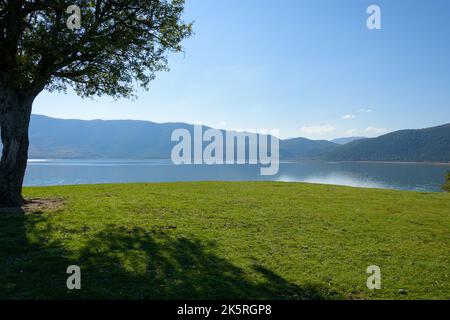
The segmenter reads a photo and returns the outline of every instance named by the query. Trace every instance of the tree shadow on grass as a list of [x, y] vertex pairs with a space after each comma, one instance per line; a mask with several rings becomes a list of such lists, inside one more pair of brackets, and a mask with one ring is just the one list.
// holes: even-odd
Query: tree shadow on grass
[[[15, 214], [0, 217], [0, 229], [2, 241], [0, 250], [0, 298], [13, 299], [29, 298], [27, 299], [116, 299], [120, 298], [128, 299], [326, 299], [326, 290], [315, 285], [300, 286], [286, 280], [263, 266], [255, 265], [245, 270], [231, 263], [215, 253], [216, 244], [198, 240], [192, 236], [183, 236], [171, 229], [159, 228], [151, 229], [133, 228], [111, 225], [102, 231], [95, 234], [86, 233], [87, 239], [78, 247], [72, 243], [68, 245], [62, 240], [55, 241], [52, 235], [59, 232], [78, 232], [82, 234], [83, 230], [63, 230], [48, 223], [44, 216], [30, 216]], [[81, 279], [82, 291], [69, 291], [66, 287], [67, 274], [66, 270], [69, 265], [80, 265], [82, 275]]]

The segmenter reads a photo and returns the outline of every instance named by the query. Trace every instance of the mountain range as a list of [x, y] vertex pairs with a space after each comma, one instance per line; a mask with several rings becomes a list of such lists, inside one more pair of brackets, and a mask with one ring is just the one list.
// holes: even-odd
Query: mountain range
[[349, 160], [356, 161], [405, 161], [409, 162], [416, 161], [445, 162], [450, 162], [450, 123], [444, 125], [430, 128], [415, 130], [402, 130], [383, 135], [377, 138], [357, 140], [344, 145], [323, 155], [322, 158], [326, 160], [341, 161], [345, 161]]
[[[156, 123], [147, 121], [127, 120], [63, 120], [40, 115], [32, 115], [30, 127], [30, 142], [29, 157], [37, 159], [44, 158], [115, 159], [169, 159], [172, 149], [176, 142], [171, 142], [171, 134], [176, 129], [185, 129], [192, 133], [194, 126], [184, 123]], [[450, 162], [450, 123], [441, 126], [415, 130], [403, 130], [394, 132], [375, 138], [354, 137], [339, 139], [332, 141], [297, 138], [280, 140], [280, 160], [321, 159], [331, 161], [411, 161]]]

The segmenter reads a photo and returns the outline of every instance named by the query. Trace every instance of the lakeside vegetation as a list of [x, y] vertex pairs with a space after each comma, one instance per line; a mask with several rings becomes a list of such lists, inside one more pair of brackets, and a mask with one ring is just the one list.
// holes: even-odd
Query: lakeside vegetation
[[446, 182], [443, 186], [443, 190], [449, 192], [450, 192], [450, 170], [447, 174], [446, 178]]
[[[450, 194], [368, 189], [296, 183], [266, 182], [206, 182], [194, 183], [128, 184], [25, 188], [24, 193], [28, 199], [59, 199], [64, 203], [26, 213], [0, 213], [0, 299], [73, 299], [77, 298], [176, 299], [214, 299], [218, 298], [253, 299], [450, 299], [449, 256]], [[71, 265], [80, 265], [82, 274], [82, 291], [69, 291], [66, 287], [66, 268]], [[369, 291], [366, 286], [368, 265], [380, 265], [382, 276], [382, 290]]]

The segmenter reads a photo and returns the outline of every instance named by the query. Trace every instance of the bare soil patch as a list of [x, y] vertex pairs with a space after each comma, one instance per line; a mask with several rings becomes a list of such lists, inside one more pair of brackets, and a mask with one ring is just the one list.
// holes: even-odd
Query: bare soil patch
[[48, 199], [44, 199], [38, 198], [36, 199], [27, 199], [25, 204], [21, 207], [11, 208], [0, 208], [0, 213], [10, 213], [15, 214], [13, 213], [32, 214], [41, 214], [45, 212], [54, 212], [59, 210], [64, 207], [64, 200], [55, 198]]

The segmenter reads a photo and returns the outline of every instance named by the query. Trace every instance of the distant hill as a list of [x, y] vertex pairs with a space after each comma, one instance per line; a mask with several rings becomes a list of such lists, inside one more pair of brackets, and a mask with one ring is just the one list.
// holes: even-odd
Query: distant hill
[[332, 140], [331, 141], [331, 142], [336, 143], [340, 145], [342, 145], [355, 141], [359, 140], [366, 139], [366, 137], [343, 137], [345, 138], [340, 138]]
[[280, 141], [280, 159], [291, 160], [308, 159], [315, 158], [337, 149], [339, 145], [333, 142], [328, 141], [324, 140], [311, 140], [304, 138], [294, 138]]
[[347, 143], [321, 157], [326, 160], [343, 161], [415, 161], [450, 162], [450, 124], [425, 129], [411, 130], [403, 130], [390, 133], [376, 138], [359, 140]]
[[102, 158], [119, 159], [170, 158], [171, 145], [170, 140], [172, 131], [178, 128], [189, 128], [193, 127], [183, 123], [173, 123], [159, 124], [146, 121], [124, 120], [95, 120], [89, 121], [56, 119], [38, 115], [32, 115], [30, 126], [30, 141], [29, 158], [87, 158], [91, 159]]
[[[94, 120], [90, 121], [57, 119], [39, 115], [32, 115], [30, 127], [30, 141], [29, 158], [47, 158], [112, 159], [170, 159], [172, 149], [176, 142], [171, 142], [171, 134], [176, 129], [183, 128], [193, 133], [193, 125], [182, 123], [156, 123], [147, 121], [125, 120]], [[293, 139], [280, 141], [280, 158], [285, 159], [302, 159], [315, 157], [333, 149], [339, 145], [326, 141], [315, 141], [302, 138]], [[210, 127], [204, 127], [205, 131]], [[222, 134], [226, 132], [221, 129]]]
[[[172, 149], [176, 142], [171, 142], [171, 134], [175, 129], [184, 128], [192, 133], [194, 126], [184, 123], [156, 123], [147, 121], [125, 120], [94, 120], [90, 121], [78, 120], [65, 120], [36, 115], [32, 115], [30, 130], [30, 141], [29, 158], [125, 159], [169, 159]], [[304, 138], [299, 138], [280, 140], [280, 160], [321, 159], [329, 161], [417, 161], [450, 162], [450, 123], [438, 127], [416, 130], [403, 130], [387, 134], [377, 138], [357, 139], [342, 145], [346, 141], [339, 139], [334, 142], [322, 140], [317, 141]]]

